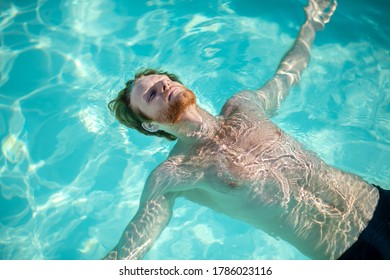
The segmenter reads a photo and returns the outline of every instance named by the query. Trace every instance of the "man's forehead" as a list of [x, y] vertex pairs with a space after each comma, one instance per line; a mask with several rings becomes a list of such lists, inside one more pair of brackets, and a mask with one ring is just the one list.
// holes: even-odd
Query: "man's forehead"
[[156, 81], [167, 78], [169, 79], [168, 76], [164, 75], [152, 74], [153, 75], [148, 75], [139, 77], [135, 82], [136, 85], [142, 85], [151, 82]]
[[160, 75], [152, 74], [154, 75], [150, 75], [142, 76], [138, 78], [134, 81], [134, 85], [132, 91], [132, 92], [141, 90], [139, 91], [145, 92], [149, 87], [153, 86], [156, 82], [165, 78], [166, 78], [170, 79], [165, 75]]

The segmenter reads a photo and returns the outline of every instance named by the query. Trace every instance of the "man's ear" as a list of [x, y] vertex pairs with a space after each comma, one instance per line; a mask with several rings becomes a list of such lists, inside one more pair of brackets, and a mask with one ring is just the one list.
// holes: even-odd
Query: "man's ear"
[[142, 122], [142, 127], [149, 132], [153, 133], [158, 131], [159, 130], [159, 126], [158, 125], [154, 123]]

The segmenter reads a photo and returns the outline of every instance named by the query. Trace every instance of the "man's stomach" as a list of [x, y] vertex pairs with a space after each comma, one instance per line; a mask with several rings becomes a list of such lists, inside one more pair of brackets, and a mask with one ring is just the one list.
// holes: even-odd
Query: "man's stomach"
[[[291, 178], [285, 177], [281, 180], [269, 175], [268, 179], [263, 179], [259, 182], [248, 182], [244, 184], [237, 181], [228, 182], [224, 181], [218, 182], [214, 181], [212, 185], [205, 183], [201, 183], [198, 188], [187, 191], [184, 195], [187, 199], [244, 222], [264, 231], [272, 236], [286, 240], [307, 256], [316, 259], [333, 259], [337, 258], [356, 241], [359, 235], [372, 217], [378, 198], [377, 191], [357, 176], [343, 172], [325, 165], [317, 166], [317, 170], [312, 172], [308, 181], [296, 175]], [[288, 185], [287, 189], [281, 182]]]

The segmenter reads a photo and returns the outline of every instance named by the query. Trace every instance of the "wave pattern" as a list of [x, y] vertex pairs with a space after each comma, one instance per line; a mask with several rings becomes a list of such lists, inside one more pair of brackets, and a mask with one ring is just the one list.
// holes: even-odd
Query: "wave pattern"
[[[137, 209], [140, 192], [149, 172], [167, 156], [172, 145], [163, 140], [143, 136], [118, 125], [107, 109], [107, 105], [138, 67], [159, 67], [178, 74], [188, 87], [198, 95], [200, 104], [216, 115], [226, 99], [239, 90], [257, 87], [270, 78], [280, 59], [291, 44], [303, 19], [302, 4], [288, 1], [281, 7], [226, 0], [188, 1], [177, 0], [123, 1], [104, 0], [88, 1], [67, 0], [59, 1], [40, 0], [31, 4], [14, 4], [11, 0], [0, 3], [0, 140], [0, 259], [99, 259], [118, 241], [122, 231]], [[389, 38], [384, 35], [380, 9], [370, 8], [364, 17], [336, 17], [319, 37], [313, 51], [312, 61], [302, 78], [300, 87], [294, 89], [274, 120], [285, 130], [316, 152], [329, 163], [362, 176], [368, 181], [389, 187], [390, 147]], [[178, 200], [173, 219], [146, 258], [153, 259], [300, 259], [306, 258], [290, 245], [240, 223], [183, 200]], [[346, 24], [359, 27], [359, 31], [349, 32], [347, 39], [339, 34]]]

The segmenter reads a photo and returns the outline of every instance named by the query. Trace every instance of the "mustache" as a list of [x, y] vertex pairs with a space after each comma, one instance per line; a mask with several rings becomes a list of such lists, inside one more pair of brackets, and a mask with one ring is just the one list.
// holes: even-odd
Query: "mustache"
[[191, 91], [187, 89], [179, 94], [181, 95], [179, 96], [178, 96], [174, 103], [170, 104], [168, 111], [166, 114], [166, 121], [169, 123], [173, 124], [179, 122], [182, 117], [189, 106], [196, 104], [196, 98], [195, 94]]

